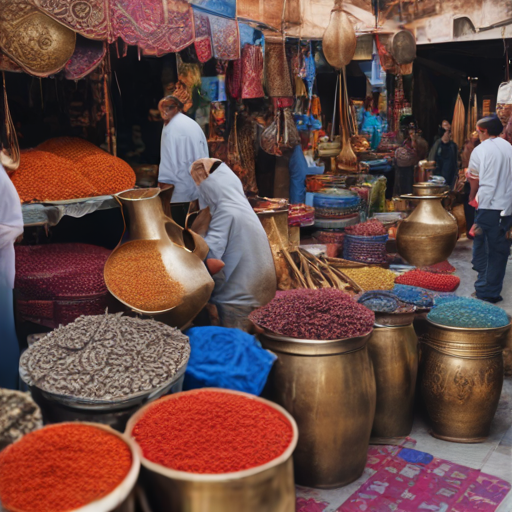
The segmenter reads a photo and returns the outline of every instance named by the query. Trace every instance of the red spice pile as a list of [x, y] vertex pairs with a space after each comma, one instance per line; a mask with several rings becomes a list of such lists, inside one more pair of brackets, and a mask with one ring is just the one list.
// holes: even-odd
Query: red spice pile
[[359, 236], [378, 236], [387, 234], [387, 230], [384, 226], [380, 221], [376, 219], [372, 219], [365, 222], [357, 224], [353, 226], [349, 226], [345, 228], [345, 233], [347, 234]]
[[5, 508], [19, 512], [67, 512], [84, 506], [105, 496], [111, 492], [121, 483], [128, 473], [132, 464], [132, 457], [130, 449], [124, 441], [113, 434], [93, 426], [77, 424], [64, 424], [41, 429], [29, 434], [0, 453], [0, 500]]
[[374, 313], [354, 300], [347, 294], [339, 290], [329, 289], [323, 289], [313, 290], [301, 289], [287, 291], [274, 298], [269, 304], [251, 313], [249, 318], [256, 324], [275, 333], [300, 339], [321, 340], [330, 340], [348, 338], [366, 334], [372, 329], [375, 318]]
[[263, 403], [244, 396], [220, 391], [200, 391], [181, 395], [177, 398], [160, 400], [150, 407], [133, 428], [132, 435], [142, 449], [145, 459], [172, 469], [191, 473], [214, 474], [236, 472], [265, 464], [280, 456], [289, 446], [293, 437], [292, 427], [287, 419], [277, 411]]
[[447, 261], [445, 261], [420, 269], [429, 272], [445, 274], [451, 274], [455, 272], [456, 268]]
[[22, 152], [20, 167], [10, 176], [18, 192], [21, 202], [37, 202], [66, 200], [113, 194], [134, 187], [136, 178], [133, 169], [124, 161], [111, 155], [92, 144], [82, 139], [70, 137], [63, 137], [48, 140], [35, 149]]
[[87, 244], [69, 243], [71, 244], [54, 244], [30, 246], [16, 246], [16, 278], [15, 287], [21, 291], [24, 295], [32, 299], [47, 300], [63, 298], [91, 297], [106, 294], [107, 290], [103, 276], [103, 268], [111, 252], [104, 248]]
[[430, 290], [442, 292], [452, 292], [456, 290], [460, 283], [460, 278], [452, 275], [428, 272], [416, 269], [407, 272], [395, 279], [395, 283], [405, 285], [414, 286]]

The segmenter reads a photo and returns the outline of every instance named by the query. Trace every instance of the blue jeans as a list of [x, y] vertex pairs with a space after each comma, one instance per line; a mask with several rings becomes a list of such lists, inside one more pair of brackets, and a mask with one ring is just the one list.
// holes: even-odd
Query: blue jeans
[[18, 374], [19, 357], [20, 357], [18, 341], [15, 332], [13, 306], [13, 293], [12, 289], [0, 287], [0, 387], [10, 389], [18, 389], [19, 385]]
[[478, 272], [478, 276], [475, 287], [477, 297], [481, 299], [499, 299], [502, 290], [508, 258], [510, 254], [511, 241], [506, 238], [506, 234], [512, 225], [512, 216], [502, 217], [499, 210], [490, 210], [480, 209], [476, 211], [475, 223], [478, 229], [473, 244], [473, 269]]

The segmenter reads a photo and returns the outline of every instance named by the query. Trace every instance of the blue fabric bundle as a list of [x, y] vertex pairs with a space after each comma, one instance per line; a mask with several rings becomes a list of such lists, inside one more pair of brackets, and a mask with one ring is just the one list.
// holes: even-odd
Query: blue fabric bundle
[[241, 391], [256, 395], [260, 395], [266, 383], [268, 375], [277, 356], [262, 348], [259, 342], [255, 337], [237, 329], [211, 326], [213, 327], [195, 327], [187, 330], [185, 334], [190, 338], [191, 354], [185, 375], [184, 388], [186, 390], [207, 387], [214, 387]]
[[289, 162], [290, 183], [289, 196], [290, 204], [299, 204], [305, 202], [306, 190], [306, 186], [305, 182], [309, 167], [303, 153], [301, 145], [297, 145], [292, 152]]

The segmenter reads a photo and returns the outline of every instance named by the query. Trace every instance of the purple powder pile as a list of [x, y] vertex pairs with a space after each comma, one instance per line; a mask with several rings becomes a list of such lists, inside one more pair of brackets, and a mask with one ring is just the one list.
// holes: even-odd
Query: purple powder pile
[[255, 311], [250, 315], [250, 319], [256, 324], [275, 333], [300, 339], [321, 340], [331, 340], [355, 337], [366, 334], [371, 331], [375, 318], [374, 313], [362, 305], [357, 303], [347, 294], [341, 291], [332, 289], [321, 289], [315, 290], [302, 289], [282, 292], [267, 305]]

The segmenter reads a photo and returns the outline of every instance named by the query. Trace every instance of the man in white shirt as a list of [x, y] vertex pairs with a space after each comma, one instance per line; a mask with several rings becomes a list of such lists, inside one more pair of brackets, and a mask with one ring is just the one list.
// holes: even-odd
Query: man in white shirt
[[481, 143], [471, 154], [468, 171], [471, 185], [470, 202], [476, 198], [478, 205], [475, 221], [476, 227], [473, 248], [473, 269], [479, 273], [475, 286], [477, 298], [493, 303], [502, 301], [501, 292], [511, 245], [511, 241], [506, 236], [512, 225], [512, 145], [499, 136], [503, 130], [502, 123], [496, 115], [481, 119], [477, 124], [477, 129]]
[[198, 190], [190, 174], [190, 168], [196, 160], [209, 157], [207, 140], [202, 129], [195, 121], [184, 114], [183, 109], [184, 105], [188, 103], [190, 98], [185, 85], [179, 81], [173, 93], [160, 101], [159, 108], [164, 124], [161, 141], [161, 158], [158, 181], [162, 184], [173, 184], [175, 188], [171, 201], [173, 203], [187, 203], [198, 198]]

